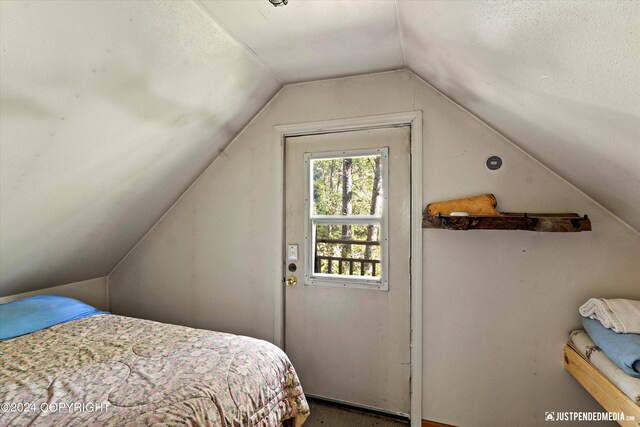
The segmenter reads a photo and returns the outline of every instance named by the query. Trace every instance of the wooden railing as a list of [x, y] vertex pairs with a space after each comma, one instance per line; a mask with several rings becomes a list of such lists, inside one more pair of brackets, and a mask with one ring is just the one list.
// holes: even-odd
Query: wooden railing
[[[330, 274], [345, 274], [345, 267], [348, 268], [349, 275], [354, 275], [354, 266], [360, 264], [360, 275], [365, 276], [365, 267], [371, 264], [372, 276], [377, 276], [377, 269], [379, 269], [380, 260], [356, 258], [318, 255], [318, 244], [322, 243], [333, 244], [363, 245], [368, 246], [379, 246], [381, 242], [377, 241], [342, 239], [316, 239], [316, 251], [314, 271], [319, 273], [322, 272], [322, 260], [326, 261], [327, 268], [324, 273]], [[334, 261], [338, 261], [338, 271], [336, 273], [333, 268]]]

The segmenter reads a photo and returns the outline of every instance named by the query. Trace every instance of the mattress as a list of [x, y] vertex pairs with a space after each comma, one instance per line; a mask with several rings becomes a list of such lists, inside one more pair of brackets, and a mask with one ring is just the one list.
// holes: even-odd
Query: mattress
[[640, 379], [630, 376], [612, 362], [595, 344], [584, 330], [579, 330], [571, 333], [571, 339], [578, 351], [582, 354], [617, 387], [635, 403], [640, 405]]
[[294, 368], [284, 353], [274, 345], [257, 339], [172, 325], [108, 314], [100, 314], [61, 324], [0, 343], [2, 362], [0, 366], [0, 425], [131, 426], [154, 425], [231, 426], [260, 426], [300, 425], [309, 413], [309, 408]]

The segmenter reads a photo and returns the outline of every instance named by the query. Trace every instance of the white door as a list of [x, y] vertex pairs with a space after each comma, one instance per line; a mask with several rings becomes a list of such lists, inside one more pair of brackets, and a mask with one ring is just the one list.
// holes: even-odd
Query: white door
[[286, 138], [285, 145], [285, 235], [285, 272], [290, 281], [285, 293], [285, 349], [297, 370], [304, 390], [309, 395], [405, 415], [410, 414], [410, 127], [387, 128]]

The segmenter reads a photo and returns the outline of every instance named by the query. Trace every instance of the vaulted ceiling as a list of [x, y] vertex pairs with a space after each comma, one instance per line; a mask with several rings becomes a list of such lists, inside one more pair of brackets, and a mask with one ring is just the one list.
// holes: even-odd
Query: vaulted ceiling
[[51, 1], [0, 1], [0, 296], [106, 275], [283, 84], [407, 67], [502, 133], [639, 231], [640, 225], [640, 3], [631, 1], [584, 1], [546, 2], [528, 1], [290, 0], [288, 6], [275, 8], [266, 0], [140, 1]]

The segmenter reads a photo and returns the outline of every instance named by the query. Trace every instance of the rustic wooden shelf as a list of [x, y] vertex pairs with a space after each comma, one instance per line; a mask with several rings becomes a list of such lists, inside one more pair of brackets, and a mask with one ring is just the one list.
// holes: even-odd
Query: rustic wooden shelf
[[543, 232], [572, 232], [591, 231], [591, 223], [587, 215], [581, 216], [574, 213], [545, 214], [535, 213], [504, 213], [494, 216], [466, 216], [430, 215], [425, 208], [423, 219], [423, 228], [432, 228], [452, 230], [470, 230], [474, 229], [495, 230], [521, 230]]

